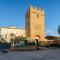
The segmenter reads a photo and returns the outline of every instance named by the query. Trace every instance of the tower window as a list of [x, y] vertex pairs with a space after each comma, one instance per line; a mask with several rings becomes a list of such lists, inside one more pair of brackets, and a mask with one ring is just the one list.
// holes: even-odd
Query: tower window
[[36, 16], [39, 17], [39, 15]]

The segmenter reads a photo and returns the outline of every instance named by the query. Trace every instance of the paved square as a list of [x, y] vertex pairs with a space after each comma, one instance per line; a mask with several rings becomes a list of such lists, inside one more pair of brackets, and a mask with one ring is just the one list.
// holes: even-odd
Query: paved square
[[0, 60], [60, 60], [60, 49], [56, 48], [58, 49], [54, 48], [55, 49], [48, 48], [50, 49], [43, 49], [35, 51], [21, 51], [17, 52], [15, 51], [11, 52], [11, 51], [5, 54], [0, 52]]

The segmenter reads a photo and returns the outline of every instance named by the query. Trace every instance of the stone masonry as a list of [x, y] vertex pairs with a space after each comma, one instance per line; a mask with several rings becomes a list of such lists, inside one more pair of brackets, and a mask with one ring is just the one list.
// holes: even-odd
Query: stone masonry
[[43, 9], [33, 8], [31, 5], [27, 11], [25, 18], [26, 18], [25, 21], [26, 19], [25, 24], [26, 36], [27, 37], [31, 38], [32, 39], [38, 39], [38, 41], [44, 41], [44, 10]]

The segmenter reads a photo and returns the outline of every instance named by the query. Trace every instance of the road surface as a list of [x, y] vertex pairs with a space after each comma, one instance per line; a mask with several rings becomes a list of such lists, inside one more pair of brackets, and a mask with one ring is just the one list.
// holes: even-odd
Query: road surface
[[45, 48], [40, 50], [34, 51], [17, 51], [19, 52], [14, 51], [10, 51], [7, 53], [1, 53], [0, 51], [0, 60], [60, 60], [60, 48], [54, 48], [52, 49], [48, 48], [50, 49]]

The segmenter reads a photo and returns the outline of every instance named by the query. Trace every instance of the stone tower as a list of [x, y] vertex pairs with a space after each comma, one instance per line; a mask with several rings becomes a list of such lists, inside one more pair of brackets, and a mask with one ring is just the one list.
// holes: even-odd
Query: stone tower
[[44, 11], [42, 9], [34, 8], [31, 6], [30, 6], [26, 13], [25, 19], [26, 18], [25, 24], [26, 36], [27, 37], [31, 38], [32, 39], [37, 39], [39, 41], [43, 41], [44, 39]]

